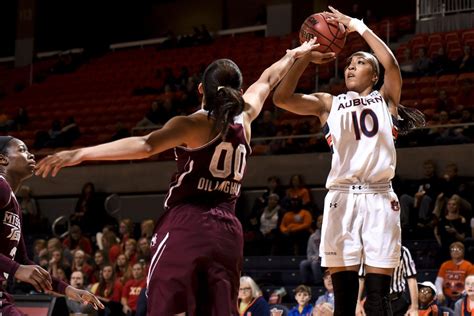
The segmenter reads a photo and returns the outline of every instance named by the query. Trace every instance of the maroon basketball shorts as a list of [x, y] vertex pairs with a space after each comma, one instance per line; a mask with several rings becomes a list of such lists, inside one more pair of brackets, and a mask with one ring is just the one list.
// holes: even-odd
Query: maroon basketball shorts
[[241, 224], [232, 212], [217, 208], [210, 209], [205, 207], [187, 204], [183, 204], [170, 209], [160, 220], [155, 229], [151, 244], [152, 258], [147, 279], [148, 315], [167, 316], [187, 312], [187, 316], [218, 316], [237, 315], [237, 300], [240, 275], [243, 257], [243, 240]]

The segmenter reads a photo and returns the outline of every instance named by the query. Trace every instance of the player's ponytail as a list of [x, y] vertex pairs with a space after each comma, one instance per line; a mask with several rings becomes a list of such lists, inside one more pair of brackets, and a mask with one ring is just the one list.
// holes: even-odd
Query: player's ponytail
[[398, 113], [399, 117], [398, 122], [398, 133], [401, 135], [405, 135], [409, 133], [412, 129], [425, 126], [426, 123], [425, 116], [422, 112], [415, 108], [406, 107], [400, 104], [398, 106]]
[[234, 62], [228, 59], [218, 59], [208, 66], [203, 75], [204, 101], [204, 109], [209, 111], [209, 117], [214, 117], [216, 122], [213, 130], [220, 131], [223, 140], [227, 133], [229, 126], [233, 121], [234, 117], [242, 113], [244, 106], [244, 102], [241, 91], [242, 77], [240, 70]]

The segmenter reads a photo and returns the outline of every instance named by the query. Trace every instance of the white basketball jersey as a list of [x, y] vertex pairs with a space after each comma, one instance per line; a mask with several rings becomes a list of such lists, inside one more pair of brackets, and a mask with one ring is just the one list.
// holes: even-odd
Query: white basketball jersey
[[332, 152], [332, 166], [325, 185], [329, 189], [334, 185], [388, 183], [394, 177], [396, 162], [396, 155], [394, 139], [397, 134], [394, 118], [389, 111], [386, 103], [379, 91], [375, 90], [366, 96], [361, 96], [357, 93], [352, 91], [333, 97], [332, 107], [323, 131]]

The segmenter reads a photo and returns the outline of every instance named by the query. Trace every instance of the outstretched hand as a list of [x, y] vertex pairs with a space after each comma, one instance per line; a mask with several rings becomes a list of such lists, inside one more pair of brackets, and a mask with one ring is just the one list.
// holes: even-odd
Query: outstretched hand
[[303, 42], [301, 45], [293, 49], [287, 51], [292, 51], [294, 55], [293, 55], [295, 59], [297, 59], [304, 56], [308, 54], [320, 45], [321, 44], [316, 43], [316, 38], [313, 38], [308, 41]]
[[102, 309], [104, 309], [104, 306], [95, 295], [85, 290], [78, 289], [71, 286], [68, 286], [65, 291], [65, 295], [70, 299], [84, 304], [88, 304], [92, 305], [95, 310]]
[[347, 31], [348, 32], [352, 32], [356, 30], [352, 28], [351, 28], [349, 24], [352, 19], [351, 17], [344, 14], [339, 11], [331, 6], [328, 6], [331, 12], [325, 11], [324, 13], [328, 22], [329, 23], [337, 25], [337, 23], [341, 23], [342, 24], [346, 27]]
[[298, 47], [291, 50], [294, 54], [295, 59], [308, 56], [313, 63], [318, 64], [322, 64], [333, 61], [336, 58], [335, 53], [331, 52], [324, 53], [314, 50], [321, 45], [315, 41], [318, 39], [315, 37], [310, 40], [303, 43]]
[[62, 151], [46, 157], [39, 162], [36, 167], [35, 175], [44, 177], [47, 177], [50, 172], [53, 177], [56, 176], [60, 169], [64, 167], [73, 166], [79, 164], [81, 161], [77, 150], [73, 150], [71, 151]]

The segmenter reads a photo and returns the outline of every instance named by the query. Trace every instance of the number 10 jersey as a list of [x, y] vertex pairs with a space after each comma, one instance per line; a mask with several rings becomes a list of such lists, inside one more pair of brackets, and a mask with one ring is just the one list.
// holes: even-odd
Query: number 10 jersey
[[[187, 203], [202, 205], [212, 207], [220, 207], [233, 211], [241, 190], [242, 179], [246, 168], [246, 162], [251, 150], [247, 141], [243, 124], [243, 114], [235, 117], [233, 124], [230, 124], [225, 140], [219, 135], [208, 143], [200, 147], [192, 149], [179, 146], [175, 148], [175, 158], [177, 162], [177, 171], [173, 177], [164, 204], [166, 210], [178, 204]], [[200, 110], [203, 114], [207, 115], [208, 111]]]
[[379, 91], [375, 90], [366, 96], [362, 96], [352, 91], [333, 97], [332, 107], [326, 123], [323, 128], [324, 134], [332, 153], [332, 162], [331, 169], [326, 182], [326, 188], [330, 189], [335, 185], [389, 183], [395, 174], [396, 160], [395, 140], [397, 135], [396, 119], [391, 114], [385, 101]]

